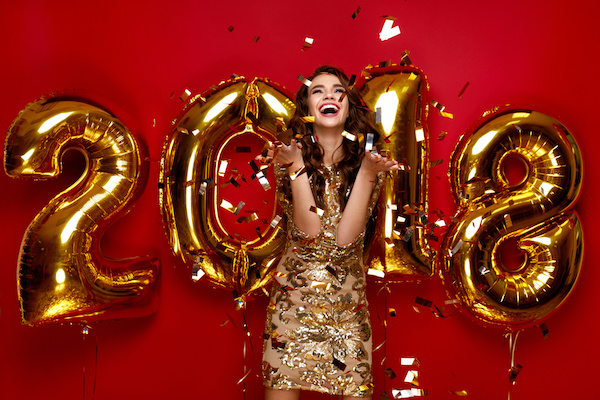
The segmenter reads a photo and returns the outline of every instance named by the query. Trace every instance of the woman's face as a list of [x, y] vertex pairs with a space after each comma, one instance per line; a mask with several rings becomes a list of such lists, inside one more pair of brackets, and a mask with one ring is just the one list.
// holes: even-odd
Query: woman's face
[[315, 117], [313, 125], [315, 132], [324, 129], [328, 129], [337, 128], [341, 134], [344, 128], [346, 120], [349, 114], [349, 105], [347, 96], [344, 96], [343, 101], [338, 101], [342, 95], [346, 90], [337, 76], [327, 73], [323, 73], [314, 78], [308, 90], [308, 102], [309, 114]]

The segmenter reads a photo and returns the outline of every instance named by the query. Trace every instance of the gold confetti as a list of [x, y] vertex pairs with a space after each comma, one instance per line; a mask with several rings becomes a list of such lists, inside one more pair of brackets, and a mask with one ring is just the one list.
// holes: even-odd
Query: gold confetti
[[443, 158], [441, 159], [435, 160], [430, 162], [429, 165], [430, 168], [441, 164], [443, 163]]
[[313, 289], [323, 289], [327, 290], [330, 288], [331, 284], [331, 283], [326, 282], [312, 281], [310, 287]]
[[352, 19], [355, 20], [358, 15], [361, 9], [360, 4], [352, 15]]
[[433, 304], [431, 300], [428, 300], [417, 296], [415, 300], [415, 303], [426, 307], [431, 308], [432, 304]]
[[421, 142], [425, 140], [424, 128], [420, 127], [418, 127], [415, 131], [415, 138], [417, 142]]
[[297, 79], [301, 82], [306, 86], [309, 87], [312, 83], [312, 81], [308, 79], [303, 77], [302, 75], [298, 75]]
[[439, 141], [443, 141], [446, 136], [447, 136], [448, 132], [442, 131], [439, 135], [437, 139]]
[[282, 219], [282, 217], [278, 215], [277, 217], [276, 215], [269, 225], [270, 227], [275, 228], [279, 223]]
[[468, 395], [467, 391], [463, 389], [458, 391], [449, 390], [450, 393], [455, 395], [458, 396], [465, 397], [463, 396], [468, 396]]
[[[412, 63], [411, 59], [409, 57], [410, 52], [406, 50], [402, 53], [401, 58], [400, 65], [402, 66], [411, 65]], [[412, 79], [412, 75], [411, 73], [411, 77]]]
[[393, 26], [396, 19], [389, 16], [384, 16], [385, 20], [382, 29], [379, 34], [380, 41], [384, 41], [394, 37], [400, 34], [400, 28], [397, 26]]
[[232, 25], [227, 28], [229, 32], [231, 32], [235, 29], [233, 25]]
[[322, 216], [324, 214], [324, 210], [321, 209], [315, 206], [310, 206], [310, 211], [316, 213], [317, 215]]
[[512, 221], [510, 214], [506, 214], [505, 213], [504, 218], [506, 225], [507, 228], [512, 227], [513, 224]]
[[189, 89], [185, 89], [181, 96], [180, 97], [181, 100], [185, 102], [189, 97], [191, 95], [191, 91]]
[[314, 42], [314, 38], [308, 37], [306, 37], [304, 41], [303, 47], [302, 50], [303, 51], [310, 49], [312, 45]]
[[411, 366], [420, 367], [421, 363], [421, 362], [418, 358], [412, 357], [404, 357], [400, 359], [402, 367], [403, 366]]
[[255, 36], [253, 40], [254, 43], [256, 43], [260, 40], [260, 36]]
[[342, 133], [342, 136], [349, 140], [354, 142], [356, 140], [356, 136], [353, 134], [344, 130]]
[[409, 370], [406, 375], [404, 379], [405, 384], [406, 383], [410, 383], [415, 386], [419, 386], [418, 377], [418, 371], [414, 370]]
[[380, 278], [384, 278], [385, 276], [385, 272], [371, 268], [369, 268], [367, 274], [373, 276], [375, 276]]
[[440, 111], [440, 115], [443, 117], [451, 119], [453, 119], [453, 114], [452, 114], [448, 112], [446, 112]]
[[218, 176], [223, 177], [224, 177], [227, 170], [228, 164], [228, 160], [222, 160], [220, 163], [218, 171]]
[[392, 369], [393, 368], [388, 368], [384, 370], [386, 374], [389, 378], [391, 380], [397, 377], [396, 376], [396, 375]]
[[432, 99], [430, 103], [433, 107], [437, 108], [440, 112], [443, 112], [445, 110], [445, 106], [440, 103], [437, 101], [433, 99]]
[[[289, 175], [291, 180], [293, 181], [294, 180], [299, 176], [306, 172], [306, 168], [307, 167], [303, 166], [302, 167], [293, 173]], [[322, 214], [323, 213], [319, 214], [322, 215]]]

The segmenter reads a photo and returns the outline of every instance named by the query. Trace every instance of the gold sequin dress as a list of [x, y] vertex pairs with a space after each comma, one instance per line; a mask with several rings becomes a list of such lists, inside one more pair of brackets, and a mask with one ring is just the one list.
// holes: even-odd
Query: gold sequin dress
[[[324, 200], [325, 208], [321, 218], [321, 233], [313, 239], [295, 226], [292, 220], [292, 203], [283, 196], [282, 190], [283, 180], [290, 179], [285, 171], [275, 167], [278, 199], [287, 217], [288, 225], [288, 246], [276, 270], [267, 315], [263, 353], [263, 374], [266, 387], [276, 389], [303, 389], [338, 395], [365, 397], [372, 395], [371, 357], [372, 347], [371, 329], [366, 292], [366, 276], [363, 264], [364, 230], [351, 244], [343, 246], [336, 245], [336, 230], [341, 217], [339, 197], [337, 188], [340, 183], [340, 176], [335, 167], [327, 166], [321, 170], [326, 180]], [[383, 180], [381, 173], [374, 187], [367, 215], [371, 215]]]

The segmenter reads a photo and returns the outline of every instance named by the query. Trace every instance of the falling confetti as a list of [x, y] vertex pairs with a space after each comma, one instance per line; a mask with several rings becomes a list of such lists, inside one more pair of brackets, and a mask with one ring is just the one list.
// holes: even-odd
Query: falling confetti
[[400, 34], [400, 28], [397, 26], [393, 26], [395, 18], [388, 16], [384, 16], [385, 20], [384, 24], [380, 33], [379, 34], [380, 41], [384, 41], [394, 37]]

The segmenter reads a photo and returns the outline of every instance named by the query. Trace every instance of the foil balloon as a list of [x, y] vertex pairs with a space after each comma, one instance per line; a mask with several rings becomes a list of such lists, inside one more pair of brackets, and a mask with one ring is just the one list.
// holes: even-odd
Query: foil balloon
[[394, 174], [392, 179], [387, 180], [382, 189], [378, 206], [379, 210], [375, 225], [368, 263], [371, 269], [385, 271], [387, 281], [430, 278], [433, 274], [432, 253], [427, 240], [427, 211], [428, 204], [427, 193], [428, 171], [428, 131], [426, 123], [429, 104], [425, 98], [428, 93], [428, 84], [422, 71], [412, 66], [404, 65], [392, 65], [383, 67], [367, 67], [355, 84], [366, 105], [376, 113], [376, 123], [384, 138], [380, 152], [386, 152], [388, 156], [400, 162], [402, 170]]
[[[580, 150], [574, 138], [560, 122], [535, 110], [505, 106], [486, 113], [470, 132], [462, 137], [451, 158], [450, 175], [454, 196], [459, 208], [447, 231], [440, 249], [441, 273], [449, 295], [458, 299], [462, 310], [476, 321], [486, 326], [501, 328], [513, 332], [538, 324], [564, 302], [576, 283], [581, 268], [583, 249], [583, 232], [577, 213], [571, 210], [578, 197], [582, 182], [582, 162]], [[505, 245], [512, 242], [523, 252], [522, 258], [513, 264], [507, 262]]]
[[154, 290], [159, 270], [158, 260], [147, 257], [138, 257], [122, 260], [107, 259], [99, 252], [99, 243], [103, 233], [116, 218], [131, 205], [144, 182], [138, 144], [128, 129], [112, 114], [83, 100], [48, 96], [28, 105], [12, 123], [5, 142], [4, 165], [7, 174], [15, 178], [48, 179], [58, 176], [62, 172], [61, 156], [72, 147], [82, 152], [87, 162], [86, 170], [77, 182], [50, 200], [30, 224], [24, 236], [19, 256], [18, 271], [18, 287], [22, 322], [29, 325], [135, 317], [152, 313], [156, 302]]
[[193, 269], [193, 279], [204, 281], [216, 287], [231, 289], [240, 296], [251, 293], [267, 284], [285, 245], [286, 233], [279, 228], [280, 212], [276, 201], [272, 168], [258, 167], [254, 160], [269, 141], [280, 140], [286, 135], [285, 128], [295, 109], [289, 93], [269, 80], [256, 78], [250, 81], [242, 77], [236, 77], [220, 84], [206, 95], [192, 97], [187, 103], [167, 139], [163, 150], [159, 183], [160, 206], [172, 250], [187, 266]]

